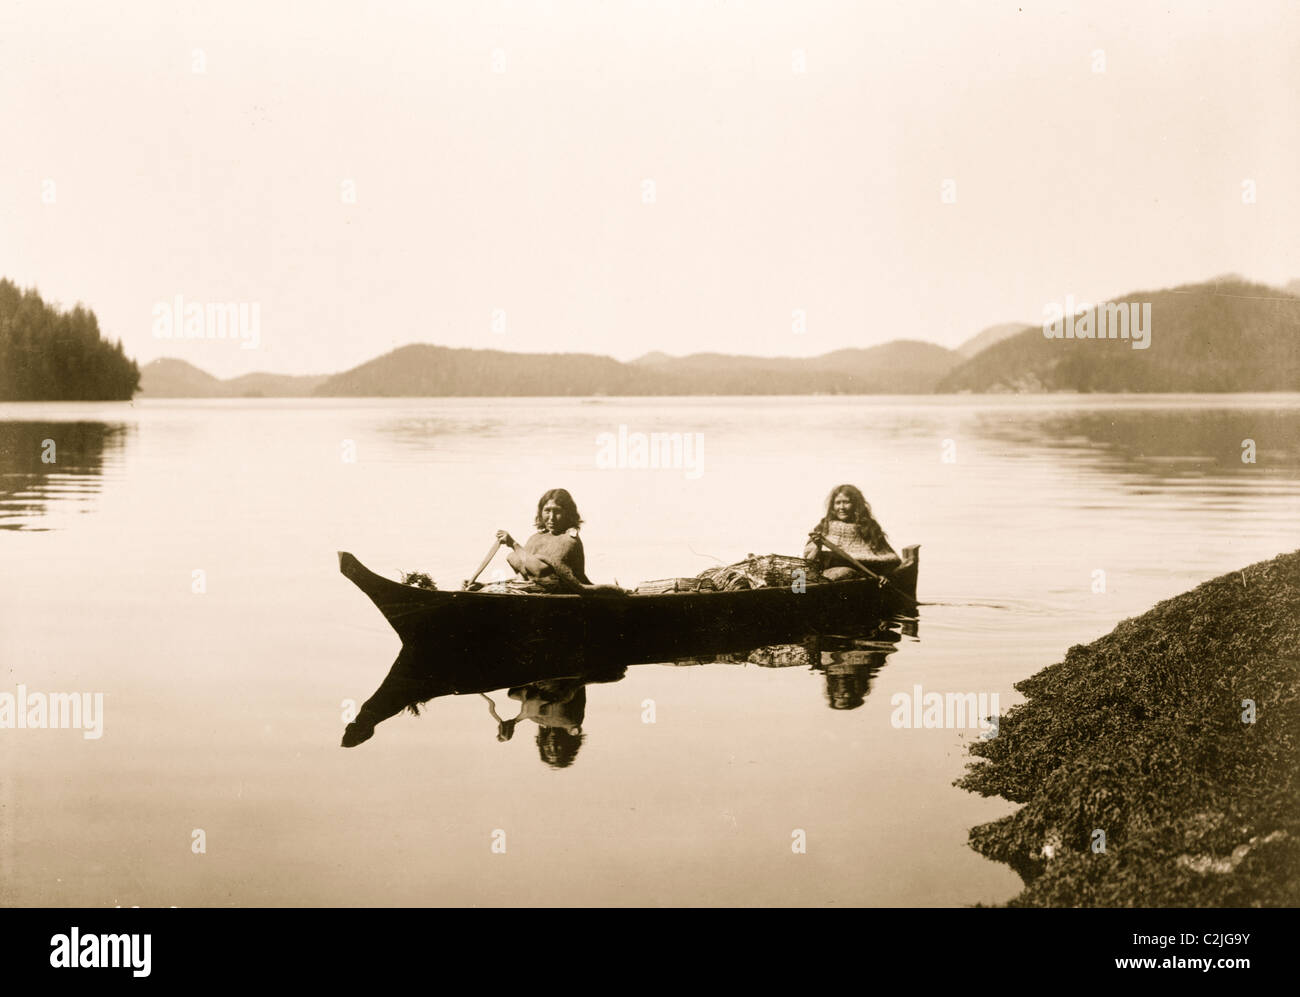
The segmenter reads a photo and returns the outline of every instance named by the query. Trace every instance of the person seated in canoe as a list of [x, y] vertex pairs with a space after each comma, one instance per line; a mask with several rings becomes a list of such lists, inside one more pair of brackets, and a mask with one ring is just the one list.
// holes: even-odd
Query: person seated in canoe
[[592, 584], [585, 573], [585, 556], [578, 529], [582, 522], [573, 498], [565, 489], [551, 489], [544, 493], [538, 502], [535, 520], [536, 533], [522, 546], [505, 530], [497, 531], [497, 541], [511, 550], [506, 559], [519, 575], [545, 592], [580, 592]]
[[822, 550], [816, 538], [824, 538], [843, 550], [846, 554], [871, 571], [884, 574], [899, 566], [902, 560], [889, 543], [885, 533], [872, 514], [871, 508], [860, 490], [852, 484], [836, 486], [829, 496], [825, 515], [811, 531], [811, 538], [803, 553], [804, 559], [818, 562], [827, 581], [838, 581], [863, 576], [849, 562], [829, 549]]

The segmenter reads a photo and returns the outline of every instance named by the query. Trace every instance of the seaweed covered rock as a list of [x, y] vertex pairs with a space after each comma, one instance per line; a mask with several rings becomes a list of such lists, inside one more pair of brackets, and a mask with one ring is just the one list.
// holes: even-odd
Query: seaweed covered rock
[[1292, 906], [1300, 904], [1300, 551], [1209, 581], [1122, 624], [1091, 645], [1071, 647], [1063, 660], [1015, 686], [1028, 700], [1001, 717], [997, 737], [970, 745], [977, 759], [956, 784], [971, 791], [1026, 804], [1013, 815], [972, 829], [970, 842], [981, 854], [1012, 866], [1027, 884], [1012, 906]]

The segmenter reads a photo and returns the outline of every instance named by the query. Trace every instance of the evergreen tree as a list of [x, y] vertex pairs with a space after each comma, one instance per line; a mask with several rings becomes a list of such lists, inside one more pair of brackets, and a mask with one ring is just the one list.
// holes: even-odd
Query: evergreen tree
[[35, 288], [23, 291], [8, 279], [0, 279], [0, 401], [67, 400], [129, 400], [139, 387], [140, 375], [137, 363], [125, 356], [120, 339], [113, 344], [103, 338], [94, 312], [78, 304], [70, 311], [63, 311], [44, 302]]

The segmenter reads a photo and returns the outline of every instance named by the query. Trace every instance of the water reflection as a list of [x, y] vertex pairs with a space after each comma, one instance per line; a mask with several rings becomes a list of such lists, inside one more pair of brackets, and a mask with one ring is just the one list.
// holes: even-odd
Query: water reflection
[[870, 691], [872, 680], [885, 664], [888, 656], [894, 649], [893, 645], [882, 640], [879, 634], [870, 639], [853, 645], [821, 649], [819, 667], [825, 678], [825, 692], [828, 704], [833, 710], [851, 710], [861, 707]]
[[115, 457], [122, 451], [129, 429], [128, 425], [97, 422], [3, 421], [0, 425], [0, 529], [37, 531], [48, 529], [41, 521], [60, 502], [83, 503], [99, 493], [106, 456]]
[[[915, 619], [874, 621], [836, 634], [810, 634], [800, 641], [719, 652], [689, 654], [700, 647], [698, 635], [679, 642], [678, 656], [666, 662], [647, 662], [635, 651], [598, 660], [569, 652], [535, 646], [508, 660], [485, 661], [459, 650], [427, 644], [404, 647], [380, 687], [362, 706], [356, 721], [348, 725], [342, 746], [356, 746], [373, 736], [376, 725], [404, 710], [416, 715], [433, 700], [451, 695], [480, 694], [485, 700], [499, 743], [512, 741], [520, 725], [535, 725], [535, 740], [540, 760], [554, 769], [572, 766], [586, 738], [587, 686], [622, 681], [630, 667], [653, 663], [690, 667], [713, 664], [751, 664], [766, 668], [802, 667], [822, 678], [828, 708], [839, 711], [861, 708], [869, 694], [872, 681], [905, 636], [918, 637]], [[514, 716], [502, 716], [514, 702]]]
[[490, 714], [497, 724], [497, 740], [503, 743], [511, 740], [520, 721], [530, 721], [537, 726], [535, 740], [540, 760], [553, 768], [564, 768], [572, 765], [585, 738], [582, 728], [586, 713], [586, 685], [615, 682], [626, 676], [626, 667], [618, 667], [607, 672], [559, 679], [548, 679], [508, 689], [507, 696], [519, 703], [517, 716], [507, 720], [498, 715], [495, 699], [485, 693], [481, 694], [488, 703]]
[[[1029, 418], [1008, 419], [1006, 411], [979, 413], [974, 420], [977, 433], [985, 438], [1012, 445], [1003, 452], [1008, 458], [1066, 454], [1096, 469], [1140, 478], [1144, 483], [1224, 474], [1279, 475], [1293, 480], [1300, 471], [1300, 413], [1291, 408], [1235, 408], [1192, 410], [1181, 408], [1136, 407], [1095, 409], [1035, 414]], [[1254, 442], [1254, 461], [1242, 462], [1247, 440]]]
[[853, 710], [863, 705], [870, 690], [871, 681], [897, 647], [903, 635], [918, 638], [918, 621], [914, 619], [885, 620], [856, 633], [815, 635], [797, 644], [766, 645], [740, 654], [680, 659], [672, 663], [679, 665], [693, 665], [718, 662], [749, 664], [770, 668], [804, 667], [824, 677], [826, 703], [833, 710]]

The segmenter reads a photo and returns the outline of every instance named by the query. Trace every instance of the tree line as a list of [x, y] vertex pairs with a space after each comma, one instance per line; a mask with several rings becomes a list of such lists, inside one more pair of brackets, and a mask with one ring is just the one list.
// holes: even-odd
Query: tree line
[[0, 278], [0, 401], [71, 400], [130, 400], [139, 386], [140, 372], [137, 363], [125, 355], [120, 339], [111, 343], [101, 335], [96, 314], [79, 304], [68, 312], [44, 301], [35, 289], [21, 290], [11, 281]]

